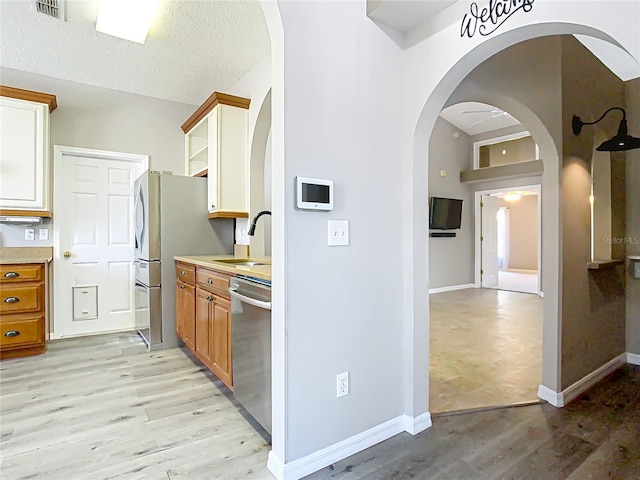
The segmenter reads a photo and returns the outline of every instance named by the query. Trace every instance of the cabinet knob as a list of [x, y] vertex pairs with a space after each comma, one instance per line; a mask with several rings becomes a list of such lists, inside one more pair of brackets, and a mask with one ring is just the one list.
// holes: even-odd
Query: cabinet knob
[[13, 278], [21, 276], [16, 272], [8, 272], [4, 274], [5, 279], [6, 278]]
[[210, 278], [207, 280], [208, 284], [212, 284], [213, 282], [211, 278]]
[[181, 289], [184, 289], [185, 288], [184, 285], [179, 285], [180, 290]]
[[20, 301], [18, 297], [8, 297], [4, 299], [5, 304], [6, 303], [16, 303]]
[[210, 296], [208, 296], [207, 299], [208, 301], [212, 301], [214, 299]]
[[68, 259], [69, 258], [73, 255], [72, 254], [70, 251], [65, 251], [63, 254], [64, 258]]
[[20, 335], [20, 332], [16, 330], [9, 330], [3, 335], [6, 337], [14, 337]]
[[185, 275], [186, 273], [183, 269], [180, 273], [181, 275]]

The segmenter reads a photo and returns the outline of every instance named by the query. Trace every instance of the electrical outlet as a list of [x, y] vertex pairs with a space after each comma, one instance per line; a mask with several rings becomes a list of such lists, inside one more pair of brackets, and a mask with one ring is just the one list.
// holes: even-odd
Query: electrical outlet
[[48, 228], [40, 228], [39, 231], [39, 240], [48, 240], [49, 236]]
[[349, 394], [349, 372], [345, 372], [337, 375], [337, 398], [344, 396]]
[[345, 220], [328, 220], [328, 246], [349, 246], [349, 221]]
[[27, 240], [31, 241], [35, 239], [35, 229], [31, 228], [26, 228], [24, 231], [25, 236], [25, 240]]

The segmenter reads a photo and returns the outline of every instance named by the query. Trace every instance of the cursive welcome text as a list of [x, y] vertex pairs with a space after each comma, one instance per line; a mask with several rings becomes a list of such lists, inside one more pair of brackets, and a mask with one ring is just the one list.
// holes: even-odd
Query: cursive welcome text
[[473, 37], [476, 32], [483, 36], [487, 36], [491, 34], [509, 18], [518, 11], [529, 12], [533, 7], [534, 0], [489, 0], [488, 6], [480, 9], [476, 2], [471, 3], [469, 12], [465, 14], [462, 21], [460, 33], [461, 37], [468, 36], [469, 38]]

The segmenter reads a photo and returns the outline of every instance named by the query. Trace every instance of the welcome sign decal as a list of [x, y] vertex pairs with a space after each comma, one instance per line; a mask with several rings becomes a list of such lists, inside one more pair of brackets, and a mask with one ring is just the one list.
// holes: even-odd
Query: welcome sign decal
[[483, 36], [487, 36], [491, 34], [513, 15], [520, 11], [527, 13], [531, 11], [535, 0], [489, 0], [488, 6], [481, 9], [476, 2], [471, 3], [469, 12], [465, 14], [462, 21], [460, 33], [461, 37], [467, 36], [470, 38], [474, 36], [476, 32]]

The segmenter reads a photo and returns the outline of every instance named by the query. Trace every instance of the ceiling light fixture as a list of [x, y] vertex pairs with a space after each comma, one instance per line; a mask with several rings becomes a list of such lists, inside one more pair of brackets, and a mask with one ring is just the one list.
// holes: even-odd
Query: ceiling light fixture
[[508, 202], [514, 202], [520, 200], [522, 196], [520, 193], [514, 192], [510, 192], [504, 195], [504, 200]]
[[623, 117], [619, 125], [617, 134], [597, 147], [596, 150], [601, 151], [623, 151], [640, 148], [640, 139], [627, 134], [627, 128], [626, 113], [624, 109], [620, 107], [613, 107], [605, 111], [599, 119], [593, 122], [583, 122], [579, 116], [574, 115], [572, 118], [572, 128], [575, 135], [579, 135], [584, 125], [591, 125], [596, 124], [602, 120], [607, 114], [613, 110], [618, 110], [623, 113]]
[[157, 10], [159, 0], [99, 0], [98, 13], [96, 25], [96, 30], [106, 34], [143, 44], [145, 41], [154, 16]]

